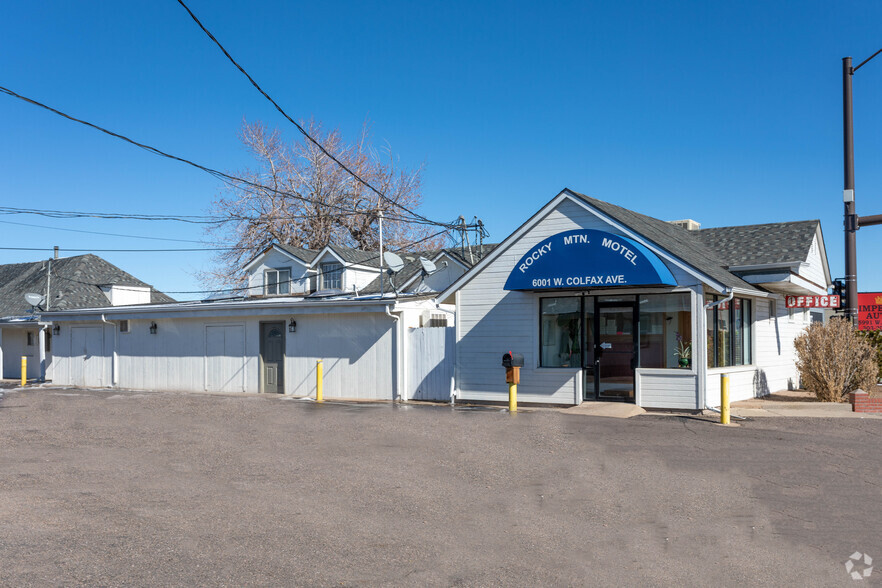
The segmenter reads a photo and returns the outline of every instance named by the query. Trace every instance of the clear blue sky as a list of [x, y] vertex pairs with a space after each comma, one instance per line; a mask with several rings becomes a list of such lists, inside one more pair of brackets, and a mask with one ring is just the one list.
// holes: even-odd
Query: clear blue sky
[[[843, 274], [841, 57], [852, 55], [858, 63], [882, 46], [882, 4], [870, 1], [764, 2], [240, 2], [191, 0], [187, 3], [253, 76], [296, 118], [314, 117], [352, 138], [365, 118], [372, 119], [376, 142], [388, 142], [406, 166], [425, 164], [423, 214], [438, 219], [482, 217], [494, 242], [502, 239], [565, 186], [662, 219], [694, 218], [705, 227], [820, 218], [834, 278]], [[243, 78], [173, 0], [112, 2], [7, 2], [0, 23], [0, 85], [170, 152], [222, 170], [235, 171], [251, 164], [236, 137], [244, 117], [279, 127], [293, 140], [297, 133]], [[221, 187], [212, 176], [157, 157], [9, 97], [0, 94], [0, 200], [7, 206], [118, 212], [203, 214]], [[854, 76], [857, 209], [863, 216], [882, 212], [882, 55]], [[174, 292], [201, 288], [191, 273], [211, 263], [207, 253], [100, 253], [103, 257], [161, 289]], [[186, 244], [0, 224], [0, 246], [95, 249], [176, 247]], [[181, 224], [2, 216], [0, 221], [145, 236], [200, 240], [200, 228]], [[859, 290], [882, 291], [882, 225], [858, 231]], [[40, 259], [45, 253], [0, 251], [2, 263]]]

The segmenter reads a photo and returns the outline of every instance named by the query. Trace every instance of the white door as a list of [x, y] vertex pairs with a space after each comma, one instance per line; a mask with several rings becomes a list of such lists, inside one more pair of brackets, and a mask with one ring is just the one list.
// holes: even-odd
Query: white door
[[86, 387], [97, 386], [103, 386], [104, 357], [103, 346], [103, 327], [71, 327], [71, 383], [76, 386]]
[[245, 390], [245, 345], [244, 326], [239, 325], [206, 326], [206, 390], [213, 391], [220, 391], [241, 392]]

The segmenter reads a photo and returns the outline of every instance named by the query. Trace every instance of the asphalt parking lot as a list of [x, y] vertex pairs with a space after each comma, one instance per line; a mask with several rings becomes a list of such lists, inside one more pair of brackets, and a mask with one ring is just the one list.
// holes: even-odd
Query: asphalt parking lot
[[[763, 418], [726, 429], [702, 417], [646, 415], [624, 420], [538, 410], [511, 415], [501, 410], [452, 410], [446, 407], [316, 404], [283, 398], [31, 388], [23, 391], [5, 390], [0, 405], [0, 579], [3, 586], [84, 585], [344, 585], [770, 585], [855, 585], [844, 565], [854, 551], [882, 559], [882, 420]], [[882, 567], [859, 585], [882, 584]]]

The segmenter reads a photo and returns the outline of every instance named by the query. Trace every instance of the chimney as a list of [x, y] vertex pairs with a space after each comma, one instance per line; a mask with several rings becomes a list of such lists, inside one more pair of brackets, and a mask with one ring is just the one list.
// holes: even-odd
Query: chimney
[[58, 259], [59, 257], [59, 246], [55, 245], [57, 246], [54, 246], [54, 259]]
[[668, 223], [685, 229], [689, 231], [696, 231], [700, 230], [700, 223], [694, 220], [690, 219], [686, 219], [682, 220], [668, 221]]

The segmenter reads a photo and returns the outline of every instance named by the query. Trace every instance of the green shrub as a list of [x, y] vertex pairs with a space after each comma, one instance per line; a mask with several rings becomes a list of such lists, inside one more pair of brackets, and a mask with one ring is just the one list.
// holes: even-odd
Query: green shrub
[[839, 318], [833, 318], [825, 325], [818, 323], [811, 324], [794, 342], [798, 358], [796, 364], [804, 387], [815, 394], [819, 400], [838, 402], [847, 400], [849, 393], [859, 388], [868, 392], [875, 389], [878, 368], [877, 359], [877, 349], [847, 321]]

